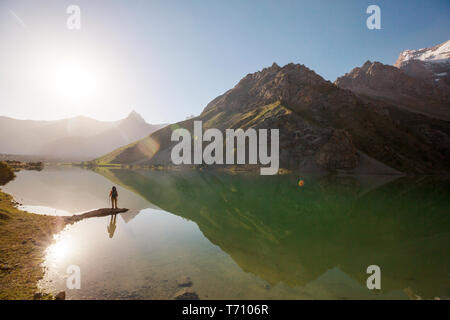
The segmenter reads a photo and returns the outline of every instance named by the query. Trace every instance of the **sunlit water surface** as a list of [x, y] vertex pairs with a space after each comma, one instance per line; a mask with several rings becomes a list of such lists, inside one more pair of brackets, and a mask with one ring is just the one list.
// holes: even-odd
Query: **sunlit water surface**
[[[115, 170], [102, 169], [94, 171], [68, 167], [50, 167], [40, 171], [23, 171], [2, 190], [13, 195], [25, 210], [42, 214], [70, 215], [108, 206], [108, 190], [114, 185], [118, 187], [120, 207], [130, 208], [129, 212], [109, 217], [87, 219], [68, 226], [55, 237], [55, 243], [48, 248], [44, 265], [46, 272], [39, 285], [43, 291], [55, 293], [64, 290], [68, 299], [171, 299], [182, 289], [179, 285], [186, 276], [192, 280], [191, 288], [202, 299], [382, 299], [449, 298], [450, 249], [449, 184], [447, 180], [425, 177], [416, 179], [378, 176], [254, 176], [195, 171], [180, 172]], [[381, 267], [381, 290], [369, 290], [366, 285], [368, 266], [376, 264]], [[81, 289], [67, 289], [68, 266], [79, 266], [81, 273]], [[306, 181], [303, 187], [298, 186], [299, 177]]]

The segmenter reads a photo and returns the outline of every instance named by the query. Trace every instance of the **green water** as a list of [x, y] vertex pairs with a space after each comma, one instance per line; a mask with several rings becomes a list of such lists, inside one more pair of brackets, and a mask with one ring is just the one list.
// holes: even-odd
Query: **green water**
[[[67, 266], [73, 264], [80, 266], [83, 286], [78, 290], [66, 290], [69, 298], [106, 299], [170, 299], [179, 289], [177, 280], [186, 276], [192, 279], [192, 289], [203, 299], [367, 299], [450, 298], [449, 276], [450, 272], [450, 182], [442, 178], [425, 177], [415, 178], [387, 176], [324, 176], [300, 175], [270, 176], [240, 175], [200, 171], [100, 170], [96, 172], [74, 168], [48, 168], [41, 172], [21, 172], [17, 179], [4, 187], [31, 211], [80, 212], [106, 205], [108, 188], [113, 184], [119, 186], [119, 206], [130, 208], [130, 212], [121, 215], [112, 238], [107, 229], [111, 221], [109, 217], [89, 219], [68, 227], [58, 235], [56, 243], [49, 248], [45, 265], [47, 272], [40, 285], [46, 291], [64, 290]], [[369, 290], [366, 285], [368, 265], [378, 265], [381, 269], [381, 290]], [[303, 188], [297, 185], [299, 177], [305, 181]]]

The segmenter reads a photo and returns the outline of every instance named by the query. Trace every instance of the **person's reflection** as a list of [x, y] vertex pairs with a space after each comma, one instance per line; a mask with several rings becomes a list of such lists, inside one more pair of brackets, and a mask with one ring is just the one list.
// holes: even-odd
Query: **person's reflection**
[[108, 234], [109, 232], [109, 237], [112, 238], [116, 229], [116, 218], [117, 214], [113, 214], [115, 215], [111, 215], [111, 219], [108, 226], [107, 225]]

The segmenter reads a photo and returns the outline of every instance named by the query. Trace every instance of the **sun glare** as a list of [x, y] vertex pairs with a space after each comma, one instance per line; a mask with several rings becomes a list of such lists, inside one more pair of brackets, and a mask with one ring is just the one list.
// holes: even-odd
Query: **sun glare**
[[55, 238], [56, 242], [50, 246], [47, 250], [47, 260], [48, 260], [54, 263], [60, 262], [64, 260], [71, 252], [73, 249], [73, 244], [70, 240], [70, 238], [66, 237], [56, 236]]
[[52, 93], [56, 95], [65, 102], [73, 103], [82, 102], [88, 102], [93, 99], [98, 89], [98, 80], [93, 69], [79, 61], [72, 60], [70, 61], [66, 61], [55, 64], [51, 69], [50, 76], [50, 86]]

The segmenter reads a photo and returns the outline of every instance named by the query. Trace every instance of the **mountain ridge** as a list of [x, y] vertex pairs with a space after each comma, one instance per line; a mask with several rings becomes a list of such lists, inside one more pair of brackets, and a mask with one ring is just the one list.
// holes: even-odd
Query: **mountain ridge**
[[428, 116], [435, 117], [446, 120], [450, 120], [450, 92], [434, 85], [427, 78], [415, 77], [410, 75], [405, 71], [394, 66], [386, 65], [376, 61], [375, 62], [367, 61], [360, 67], [355, 68], [343, 76], [336, 79], [335, 84], [342, 89], [347, 89], [360, 96], [368, 97], [390, 103], [403, 108], [409, 111], [421, 113]]
[[401, 53], [394, 65], [396, 67], [402, 70], [411, 77], [424, 80], [433, 86], [445, 92], [449, 97], [450, 93], [450, 40], [447, 41], [429, 48], [424, 48], [416, 50], [406, 50]]
[[94, 158], [145, 136], [164, 126], [148, 124], [139, 114], [133, 111], [126, 118], [115, 121], [101, 121], [85, 116], [79, 116], [57, 120], [22, 120], [4, 116], [0, 116], [0, 153], [9, 154], [49, 157], [63, 161], [82, 161]]
[[[170, 140], [172, 130], [182, 127], [193, 133], [193, 120], [203, 120], [203, 129], [216, 128], [222, 131], [227, 128], [280, 129], [280, 164], [282, 168], [312, 171], [342, 171], [360, 173], [385, 173], [402, 172], [419, 173], [450, 172], [445, 160], [448, 155], [448, 149], [434, 146], [436, 136], [427, 142], [424, 132], [410, 130], [409, 126], [413, 121], [422, 124], [429, 129], [427, 133], [438, 132], [446, 135], [450, 134], [448, 122], [431, 118], [398, 108], [394, 104], [367, 97], [362, 98], [358, 94], [327, 81], [313, 71], [302, 65], [292, 63], [281, 67], [276, 64], [262, 70], [245, 76], [231, 89], [211, 101], [198, 117], [180, 122], [159, 130], [148, 137], [94, 160], [93, 165], [112, 164], [159, 165], [171, 165], [170, 156], [171, 147], [175, 144]], [[403, 118], [409, 121], [398, 121]]]

